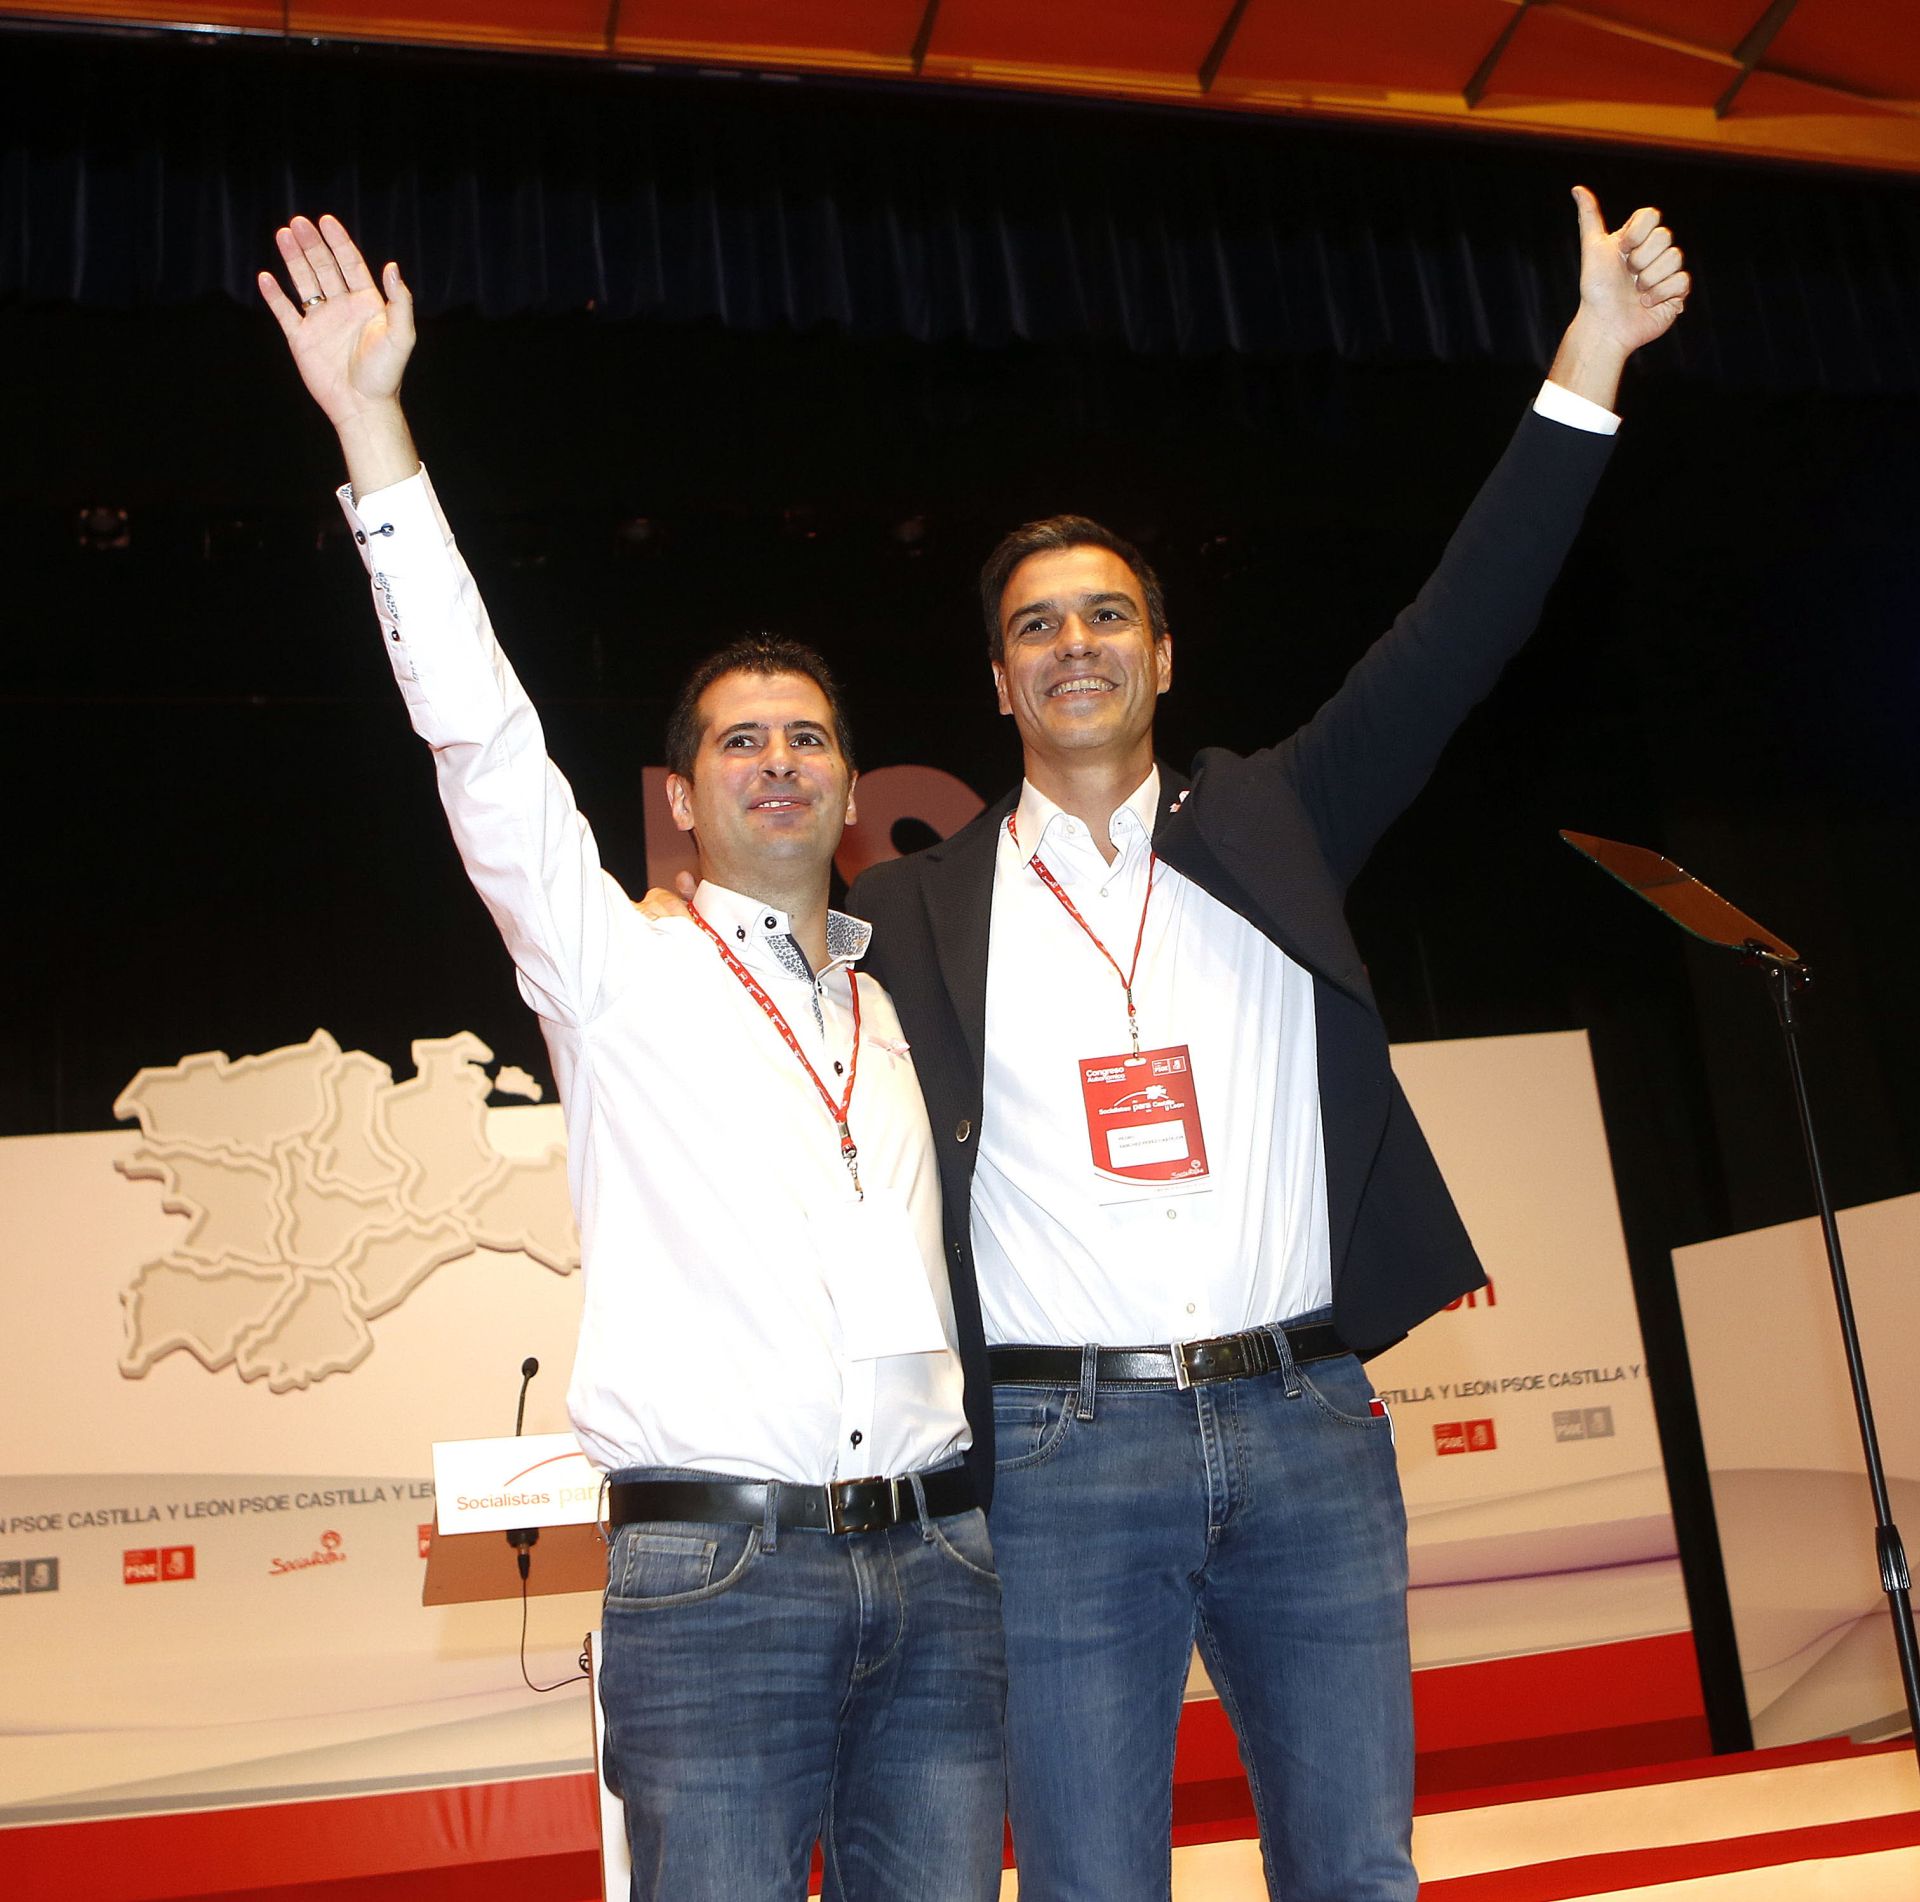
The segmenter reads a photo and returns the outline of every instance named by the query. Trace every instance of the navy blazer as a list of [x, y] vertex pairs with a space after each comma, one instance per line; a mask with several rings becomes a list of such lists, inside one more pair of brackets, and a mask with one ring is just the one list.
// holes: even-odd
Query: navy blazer
[[[1527, 415], [1421, 592], [1306, 724], [1278, 744], [1248, 756], [1204, 749], [1188, 779], [1164, 766], [1153, 845], [1162, 859], [1255, 926], [1313, 977], [1336, 1326], [1362, 1353], [1383, 1349], [1485, 1277], [1426, 1141], [1390, 1068], [1386, 1032], [1344, 915], [1344, 894], [1380, 835], [1425, 784], [1445, 743], [1531, 632], [1611, 451], [1612, 439]], [[869, 870], [853, 886], [847, 908], [876, 927], [865, 965], [891, 992], [915, 1059], [939, 1155], [950, 1276], [973, 1436], [972, 1466], [984, 1497], [992, 1489], [992, 1403], [970, 1237], [970, 1189], [982, 1118], [986, 974], [996, 845], [1017, 788], [948, 840]]]

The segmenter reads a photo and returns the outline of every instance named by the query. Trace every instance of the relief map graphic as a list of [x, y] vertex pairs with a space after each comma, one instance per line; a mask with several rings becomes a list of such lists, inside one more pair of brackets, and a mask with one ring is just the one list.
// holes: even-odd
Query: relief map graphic
[[370, 1323], [402, 1301], [436, 1269], [481, 1250], [520, 1252], [556, 1274], [576, 1271], [581, 1255], [570, 1206], [563, 1144], [532, 1160], [510, 1159], [486, 1140], [487, 1100], [494, 1090], [537, 1101], [541, 1086], [511, 1065], [490, 1076], [491, 1049], [470, 1033], [412, 1043], [413, 1078], [396, 1083], [389, 1066], [318, 1029], [306, 1042], [235, 1060], [214, 1051], [138, 1072], [114, 1104], [116, 1118], [138, 1118], [142, 1145], [116, 1166], [126, 1178], [161, 1182], [165, 1211], [188, 1218], [184, 1234], [166, 1255], [145, 1264], [121, 1295], [127, 1327], [120, 1371], [139, 1378], [167, 1353], [185, 1349], [212, 1373], [228, 1367], [278, 1394], [353, 1369], [375, 1346]]

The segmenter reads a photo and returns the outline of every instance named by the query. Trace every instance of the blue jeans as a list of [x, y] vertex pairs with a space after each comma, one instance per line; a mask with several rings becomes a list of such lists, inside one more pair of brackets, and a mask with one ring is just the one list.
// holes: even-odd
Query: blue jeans
[[1418, 1886], [1410, 1856], [1413, 1758], [1404, 1520], [1388, 1419], [1370, 1413], [1373, 1389], [1359, 1361], [1349, 1356], [1202, 1387], [996, 1387], [994, 1398], [998, 1459], [992, 1522], [1007, 1628], [1009, 1803], [1022, 1902], [1164, 1902], [1171, 1889], [1171, 1784], [1183, 1688], [1195, 1638], [1237, 1735], [1255, 1804], [1270, 1896], [1290, 1902], [1412, 1902]]
[[[977, 1511], [856, 1535], [685, 1523], [625, 1524], [614, 1536], [602, 1625], [606, 1780], [626, 1804], [634, 1902], [768, 1902], [805, 1898], [813, 1844], [822, 1846], [825, 1902], [986, 1902], [997, 1895], [1002, 1862], [1004, 1668], [998, 1583], [984, 1517]], [[619, 1478], [687, 1477], [641, 1470]]]

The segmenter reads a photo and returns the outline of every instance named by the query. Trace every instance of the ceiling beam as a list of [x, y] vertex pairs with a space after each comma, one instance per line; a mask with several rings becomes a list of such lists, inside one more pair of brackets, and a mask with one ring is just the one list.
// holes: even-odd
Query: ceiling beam
[[938, 17], [940, 0], [927, 0], [915, 35], [910, 54], [912, 72], [916, 77], [921, 75]]
[[1716, 119], [1725, 119], [1737, 96], [1761, 61], [1773, 40], [1795, 9], [1798, 0], [1774, 0], [1735, 50], [1734, 56], [1740, 69], [1713, 106]]
[[1477, 107], [1487, 90], [1496, 69], [1518, 31], [1526, 14], [1533, 8], [1538, 0], [1517, 0], [1516, 11], [1504, 25], [1493, 44], [1463, 88], [1463, 97], [1469, 110]]
[[[1519, 15], [1538, 7], [1583, 28], [1652, 47], [1723, 68], [1737, 75], [1742, 73], [1744, 51], [1778, 11], [1781, 17], [1766, 35], [1770, 42], [1795, 0], [1777, 0], [1735, 52], [1636, 25], [1591, 11], [1574, 0], [1505, 0], [1517, 14], [1496, 46], [1496, 52], [1510, 36]], [[1920, 116], [1920, 104], [1869, 93], [1832, 78], [1773, 65], [1761, 67], [1758, 52], [1752, 68], [1828, 94], [1853, 106], [1864, 107], [1905, 117]]]
[[1197, 75], [1200, 89], [1203, 94], [1210, 92], [1251, 0], [1234, 0], [1227, 16], [1199, 68]]

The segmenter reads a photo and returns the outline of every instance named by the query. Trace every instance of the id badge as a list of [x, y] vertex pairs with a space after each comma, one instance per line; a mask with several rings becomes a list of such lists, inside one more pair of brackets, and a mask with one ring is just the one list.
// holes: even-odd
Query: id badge
[[1144, 1187], [1199, 1182], [1209, 1173], [1188, 1045], [1080, 1061], [1079, 1070], [1094, 1169], [1106, 1181]]
[[892, 1191], [869, 1188], [864, 1200], [833, 1204], [809, 1216], [849, 1359], [858, 1361], [902, 1354], [944, 1351], [948, 1345], [905, 1200]]

